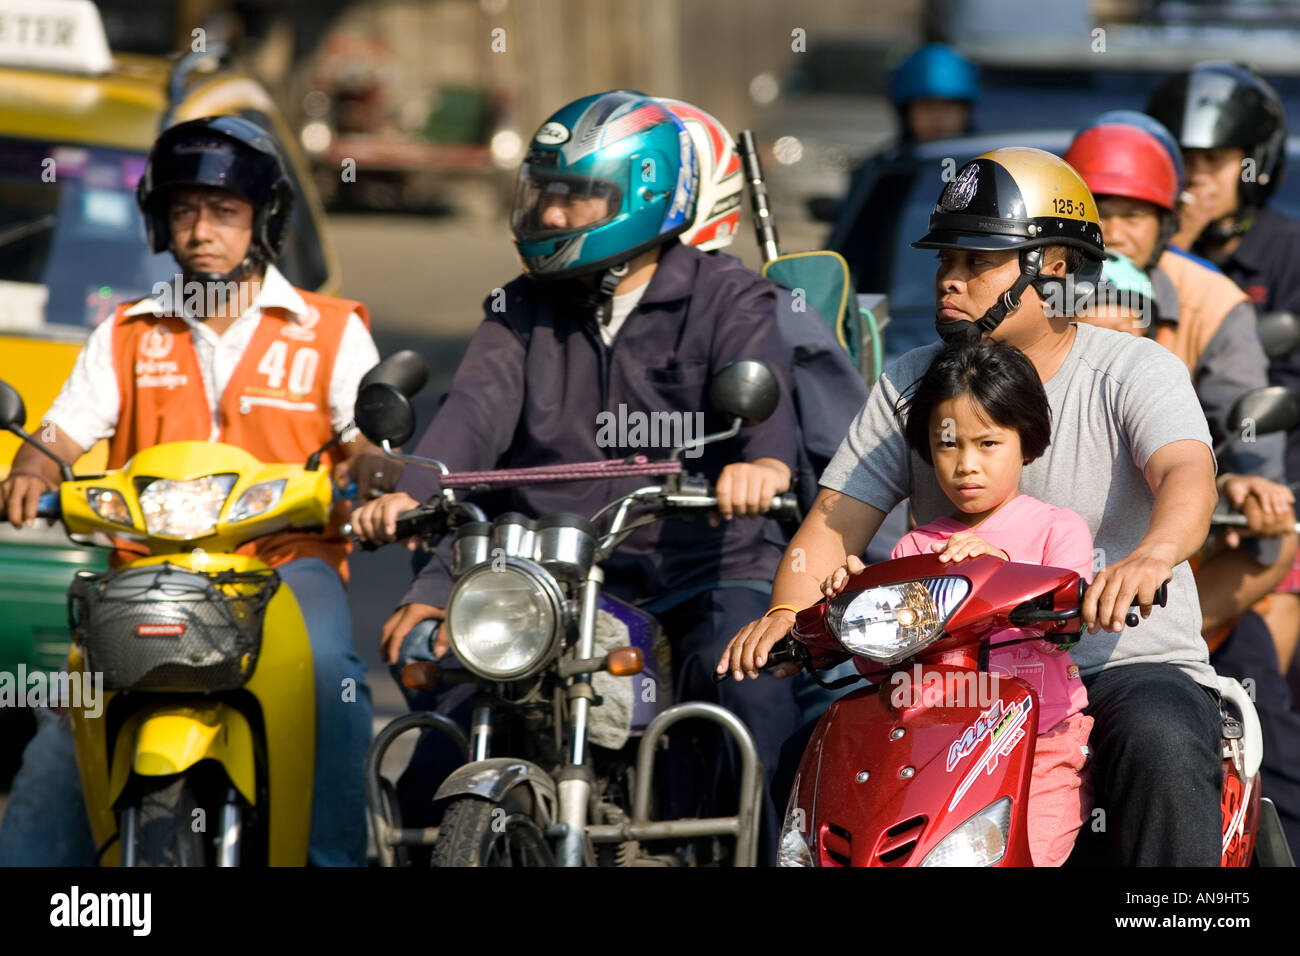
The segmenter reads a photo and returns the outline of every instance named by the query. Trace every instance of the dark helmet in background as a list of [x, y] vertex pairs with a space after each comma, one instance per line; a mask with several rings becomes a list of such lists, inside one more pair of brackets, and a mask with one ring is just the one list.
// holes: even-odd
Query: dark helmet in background
[[270, 135], [256, 124], [238, 117], [222, 116], [189, 120], [166, 129], [154, 143], [137, 189], [137, 202], [144, 216], [149, 244], [153, 252], [168, 251], [173, 243], [168, 222], [168, 197], [173, 188], [202, 185], [227, 190], [253, 204], [254, 210], [252, 237], [244, 261], [226, 276], [200, 277], [225, 280], [246, 278], [266, 264], [275, 261], [285, 237], [294, 198], [293, 188], [279, 153]]
[[1277, 93], [1268, 83], [1244, 66], [1225, 62], [1206, 62], [1187, 72], [1169, 77], [1151, 93], [1145, 111], [1166, 126], [1183, 149], [1241, 148], [1253, 166], [1253, 176], [1243, 176], [1239, 186], [1239, 205], [1246, 210], [1263, 206], [1280, 183], [1285, 167], [1285, 110]]

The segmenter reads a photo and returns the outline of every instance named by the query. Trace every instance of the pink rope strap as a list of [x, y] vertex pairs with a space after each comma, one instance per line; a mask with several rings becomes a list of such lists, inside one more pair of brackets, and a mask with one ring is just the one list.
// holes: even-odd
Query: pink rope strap
[[645, 456], [638, 455], [631, 460], [607, 460], [537, 467], [450, 473], [441, 477], [441, 487], [491, 489], [543, 483], [636, 476], [662, 476], [681, 473], [682, 462], [649, 461]]

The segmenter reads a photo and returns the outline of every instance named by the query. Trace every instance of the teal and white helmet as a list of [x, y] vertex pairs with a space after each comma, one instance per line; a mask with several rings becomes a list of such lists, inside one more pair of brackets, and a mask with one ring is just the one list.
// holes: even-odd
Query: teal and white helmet
[[657, 101], [635, 91], [620, 90], [584, 97], [555, 112], [535, 133], [521, 168], [511, 220], [516, 246], [527, 276], [540, 279], [564, 279], [612, 269], [686, 231], [695, 219], [699, 187], [699, 170], [691, 137], [681, 120]]

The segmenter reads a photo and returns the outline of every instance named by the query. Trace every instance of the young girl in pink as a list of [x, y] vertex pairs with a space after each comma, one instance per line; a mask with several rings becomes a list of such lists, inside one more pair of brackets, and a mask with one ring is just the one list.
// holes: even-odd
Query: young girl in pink
[[[1021, 468], [1042, 454], [1050, 441], [1050, 409], [1036, 369], [1015, 347], [987, 341], [946, 348], [938, 355], [900, 411], [908, 444], [931, 466], [956, 511], [911, 531], [893, 549], [892, 558], [936, 552], [942, 562], [958, 562], [989, 553], [1005, 560], [1070, 569], [1091, 580], [1093, 560], [1092, 537], [1082, 516], [1018, 493]], [[1085, 687], [1068, 653], [1039, 640], [999, 648], [997, 644], [1029, 636], [1017, 629], [1007, 629], [992, 636], [989, 670], [1023, 679], [1038, 694], [1039, 728], [1028, 806], [1029, 844], [1035, 866], [1059, 866], [1070, 854], [1078, 831], [1088, 818], [1091, 792], [1082, 774], [1092, 718], [1081, 713], [1088, 703]], [[849, 575], [865, 569], [860, 559], [852, 557], [822, 585], [828, 597], [841, 593]]]

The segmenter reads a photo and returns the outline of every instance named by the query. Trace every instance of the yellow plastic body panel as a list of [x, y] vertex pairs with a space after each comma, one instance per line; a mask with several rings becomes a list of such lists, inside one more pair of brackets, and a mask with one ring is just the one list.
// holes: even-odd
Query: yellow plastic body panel
[[[261, 653], [253, 674], [243, 689], [257, 700], [265, 733], [265, 767], [256, 767], [256, 727], [230, 705], [195, 695], [176, 695], [175, 703], [159, 703], [155, 694], [148, 705], [125, 717], [112, 740], [108, 739], [107, 715], [131, 704], [117, 699], [123, 695], [106, 691], [98, 718], [76, 709], [70, 713], [80, 775], [94, 839], [101, 846], [117, 832], [116, 803], [132, 773], [151, 776], [183, 770], [206, 758], [219, 761], [235, 786], [250, 800], [255, 799], [257, 773], [263, 773], [267, 784], [269, 832], [268, 862], [272, 865], [300, 866], [306, 864], [311, 816], [315, 734], [315, 688], [310, 642], [298, 602], [286, 587], [278, 589], [265, 612]], [[254, 570], [266, 567], [255, 559], [226, 554], [206, 554], [203, 571]], [[191, 569], [189, 554], [152, 557], [129, 564], [129, 568], [168, 562]], [[68, 670], [85, 669], [84, 657], [75, 645], [69, 658]], [[114, 866], [118, 859], [116, 842], [105, 854], [104, 862]]]
[[[190, 441], [163, 444], [139, 451], [123, 468], [100, 477], [61, 483], [60, 494], [63, 519], [70, 534], [104, 533], [144, 543], [154, 555], [189, 553], [199, 549], [211, 555], [232, 551], [250, 539], [286, 529], [320, 527], [327, 523], [333, 493], [330, 474], [324, 467], [309, 473], [299, 464], [264, 464], [237, 446], [212, 442]], [[148, 534], [135, 489], [137, 479], [154, 477], [183, 482], [226, 472], [239, 475], [212, 533], [197, 538]], [[253, 486], [282, 479], [286, 484], [278, 502], [261, 514], [235, 523], [226, 520], [244, 492]], [[122, 496], [132, 516], [133, 525], [117, 524], [96, 515], [87, 496], [91, 488], [114, 490]]]

